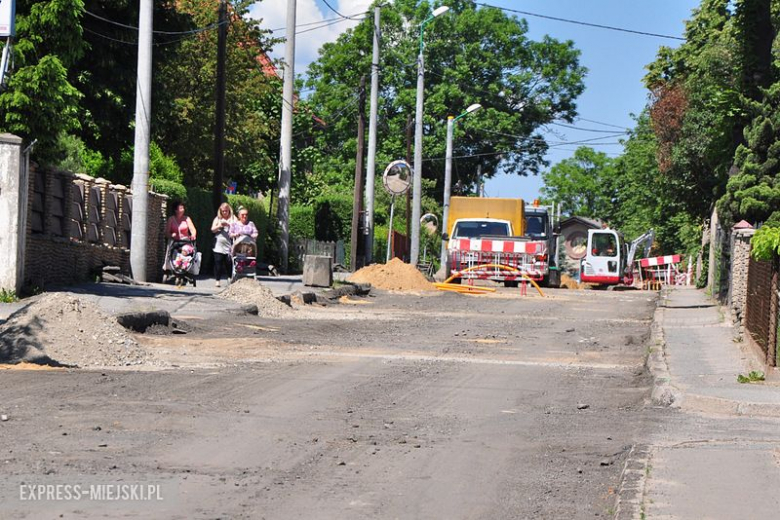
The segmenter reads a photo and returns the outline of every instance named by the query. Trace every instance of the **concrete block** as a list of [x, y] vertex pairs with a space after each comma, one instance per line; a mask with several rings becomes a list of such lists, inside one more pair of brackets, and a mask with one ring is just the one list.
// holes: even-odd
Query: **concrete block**
[[303, 283], [305, 286], [330, 287], [333, 282], [332, 259], [330, 256], [309, 255], [304, 255], [303, 278]]

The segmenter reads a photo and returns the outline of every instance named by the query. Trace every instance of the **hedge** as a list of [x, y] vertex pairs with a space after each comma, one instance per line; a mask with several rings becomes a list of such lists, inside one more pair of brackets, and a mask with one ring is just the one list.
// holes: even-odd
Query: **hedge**
[[309, 239], [315, 238], [315, 208], [311, 206], [295, 205], [290, 205], [289, 233], [290, 237]]
[[315, 223], [315, 236], [316, 240], [331, 241], [344, 240], [346, 243], [350, 238], [351, 234], [351, 230], [353, 203], [353, 199], [351, 195], [338, 195], [333, 194], [322, 196], [316, 199], [314, 203]]

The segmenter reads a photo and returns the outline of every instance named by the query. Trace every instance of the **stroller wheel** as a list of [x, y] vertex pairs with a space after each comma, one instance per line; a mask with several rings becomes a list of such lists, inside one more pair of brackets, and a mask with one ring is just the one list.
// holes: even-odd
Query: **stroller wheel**
[[197, 282], [195, 281], [197, 280], [193, 279], [192, 282], [193, 287], [196, 287]]

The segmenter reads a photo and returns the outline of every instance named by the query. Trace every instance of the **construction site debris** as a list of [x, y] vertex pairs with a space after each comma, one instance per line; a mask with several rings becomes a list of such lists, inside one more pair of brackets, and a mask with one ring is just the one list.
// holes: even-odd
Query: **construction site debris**
[[257, 307], [259, 316], [272, 318], [279, 317], [291, 310], [289, 306], [282, 302], [273, 295], [272, 291], [254, 279], [248, 278], [242, 278], [233, 283], [226, 289], [218, 294], [219, 297], [247, 305], [256, 305]]
[[11, 316], [0, 328], [0, 363], [30, 362], [43, 364], [85, 367], [104, 366], [129, 366], [147, 364], [151, 361], [151, 353], [138, 344], [116, 320], [100, 312], [94, 304], [71, 293], [47, 293]]
[[368, 283], [377, 288], [386, 290], [397, 291], [425, 291], [434, 290], [435, 288], [414, 266], [405, 263], [398, 258], [394, 258], [386, 264], [375, 264], [362, 268], [349, 277], [348, 281], [356, 283]]
[[495, 288], [467, 285], [452, 283], [434, 283], [435, 286], [438, 290], [455, 292], [459, 293], [480, 294], [484, 294], [490, 292], [496, 292]]
[[562, 274], [560, 286], [561, 288], [577, 290], [583, 290], [589, 288], [589, 285], [584, 283], [579, 282], [573, 278], [566, 274]]

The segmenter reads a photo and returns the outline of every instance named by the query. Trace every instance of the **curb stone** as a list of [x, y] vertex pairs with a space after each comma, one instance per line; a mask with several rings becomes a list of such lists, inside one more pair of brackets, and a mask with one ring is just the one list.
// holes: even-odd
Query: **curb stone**
[[681, 390], [672, 384], [666, 353], [666, 345], [663, 328], [664, 307], [662, 305], [666, 297], [666, 293], [662, 293], [655, 311], [651, 328], [651, 339], [652, 345], [646, 361], [647, 366], [654, 380], [653, 389], [651, 395], [651, 400], [654, 404], [665, 407], [680, 407], [683, 397]]
[[614, 520], [642, 520], [644, 511], [644, 502], [649, 464], [651, 456], [651, 447], [647, 445], [633, 445], [625, 462], [620, 478], [620, 484], [616, 498]]

